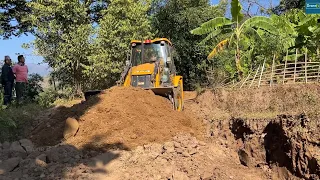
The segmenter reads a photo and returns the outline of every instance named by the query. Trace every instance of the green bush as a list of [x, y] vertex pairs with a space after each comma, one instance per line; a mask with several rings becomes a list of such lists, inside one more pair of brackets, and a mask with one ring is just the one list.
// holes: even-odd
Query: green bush
[[37, 116], [45, 110], [45, 108], [41, 107], [38, 104], [32, 103], [24, 105], [23, 105], [19, 107], [11, 106], [10, 108], [6, 109], [0, 110], [0, 142], [7, 141], [13, 141], [19, 139], [23, 136], [27, 134], [24, 133], [27, 132], [30, 127], [33, 127]]
[[40, 93], [36, 98], [37, 103], [41, 106], [44, 107], [49, 107], [53, 105], [57, 98], [59, 98], [59, 93], [53, 89], [49, 88], [51, 89], [48, 89]]
[[31, 74], [29, 77], [28, 84], [26, 88], [26, 93], [27, 99], [28, 99], [32, 102], [36, 101], [37, 96], [42, 92], [43, 92], [43, 87], [42, 89], [41, 84], [43, 81], [43, 77], [42, 77], [38, 74]]
[[63, 88], [59, 94], [60, 94], [59, 97], [63, 99], [67, 99], [68, 100], [73, 99], [74, 95], [74, 91], [72, 87], [67, 87]]

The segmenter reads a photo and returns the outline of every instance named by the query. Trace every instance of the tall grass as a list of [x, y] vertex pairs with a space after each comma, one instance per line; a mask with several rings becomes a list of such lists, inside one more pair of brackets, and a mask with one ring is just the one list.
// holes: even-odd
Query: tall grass
[[44, 108], [37, 104], [28, 104], [23, 106], [17, 107], [11, 106], [10, 108], [6, 109], [1, 109], [0, 112], [0, 142], [7, 141], [13, 141], [26, 136], [25, 132], [28, 132], [28, 128], [32, 127], [35, 122], [34, 122], [36, 117], [44, 110]]

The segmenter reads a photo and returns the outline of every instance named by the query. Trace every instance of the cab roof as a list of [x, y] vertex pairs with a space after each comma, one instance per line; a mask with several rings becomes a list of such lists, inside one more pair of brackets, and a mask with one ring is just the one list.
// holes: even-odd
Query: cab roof
[[[146, 40], [143, 42], [148, 41], [152, 43], [159, 42], [160, 41], [164, 41], [171, 45], [172, 47], [172, 45], [171, 41], [166, 38], [156, 38], [152, 40]], [[142, 43], [142, 41], [140, 40], [133, 40], [132, 39], [131, 44], [134, 43]]]

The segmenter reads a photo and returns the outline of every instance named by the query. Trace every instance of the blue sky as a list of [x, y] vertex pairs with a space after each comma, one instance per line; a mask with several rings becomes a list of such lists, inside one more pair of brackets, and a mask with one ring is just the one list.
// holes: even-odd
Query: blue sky
[[[35, 65], [42, 62], [43, 58], [38, 56], [34, 56], [33, 53], [33, 49], [29, 49], [27, 50], [22, 48], [21, 45], [24, 43], [28, 43], [34, 40], [34, 38], [32, 35], [26, 36], [27, 35], [23, 35], [20, 37], [12, 37], [11, 39], [7, 40], [0, 40], [0, 50], [1, 48], [0, 55], [0, 60], [4, 59], [4, 55], [9, 55], [13, 61], [17, 62], [17, 57], [16, 53], [19, 53], [24, 55], [26, 59], [26, 63], [31, 65], [34, 66], [32, 69], [37, 72], [37, 71], [42, 74], [45, 74], [44, 71], [48, 71], [45, 67], [45, 65]], [[271, 1], [274, 7], [275, 6], [279, 4], [279, 0], [258, 0], [259, 3], [264, 6], [269, 5]], [[211, 4], [218, 4], [220, 0], [211, 0]], [[258, 7], [254, 6], [251, 10], [252, 12], [256, 12]], [[243, 5], [244, 10], [247, 6], [247, 4], [243, 4]]]

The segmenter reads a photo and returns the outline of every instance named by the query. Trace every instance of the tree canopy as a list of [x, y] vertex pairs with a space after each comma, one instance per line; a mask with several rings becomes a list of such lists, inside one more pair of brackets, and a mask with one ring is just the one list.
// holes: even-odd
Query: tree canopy
[[12, 36], [18, 36], [24, 33], [32, 31], [31, 30], [31, 25], [28, 21], [24, 21], [22, 20], [24, 16], [25, 16], [31, 12], [31, 9], [26, 5], [28, 1], [24, 0], [2, 0], [0, 3], [0, 35], [4, 38], [6, 39]]
[[[288, 55], [287, 59], [291, 60], [296, 48], [301, 52], [307, 50], [311, 60], [318, 61], [320, 52], [318, 39], [320, 35], [320, 31], [317, 21], [320, 15], [305, 15], [304, 10], [304, 1], [300, 0], [291, 1], [281, 0], [279, 5], [271, 9], [268, 16], [247, 16], [240, 0], [232, 0], [230, 4], [226, 0], [221, 0], [219, 4], [211, 5], [209, 0], [74, 0], [70, 1], [62, 0], [52, 0], [44, 1], [32, 0], [26, 1], [21, 0], [17, 1], [1, 1], [0, 6], [0, 19], [1, 25], [0, 34], [5, 38], [22, 34], [28, 32], [32, 33], [36, 38], [34, 42], [30, 42], [29, 47], [33, 47], [37, 54], [43, 56], [45, 61], [53, 69], [51, 80], [58, 80], [58, 88], [71, 88], [78, 92], [90, 89], [106, 88], [112, 86], [118, 80], [125, 64], [129, 48], [129, 44], [132, 39], [146, 39], [160, 37], [168, 38], [174, 45], [177, 55], [176, 63], [177, 73], [184, 77], [184, 89], [191, 90], [199, 86], [217, 85], [217, 82], [239, 80], [245, 75], [253, 71], [265, 60], [267, 64], [271, 64], [272, 58], [276, 54], [279, 63]], [[227, 13], [231, 17], [226, 17]]]

